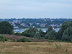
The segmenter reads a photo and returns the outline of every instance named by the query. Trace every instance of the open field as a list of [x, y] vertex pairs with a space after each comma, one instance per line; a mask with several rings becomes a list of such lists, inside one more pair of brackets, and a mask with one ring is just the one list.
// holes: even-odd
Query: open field
[[3, 42], [5, 43], [1, 42], [0, 43], [0, 54], [72, 54], [72, 43], [56, 42], [22, 42], [24, 43], [20, 42]]

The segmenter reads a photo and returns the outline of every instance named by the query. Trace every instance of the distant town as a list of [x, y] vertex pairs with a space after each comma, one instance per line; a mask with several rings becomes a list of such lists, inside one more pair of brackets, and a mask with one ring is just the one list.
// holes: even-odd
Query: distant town
[[49, 28], [47, 27], [51, 26], [55, 28], [58, 28], [62, 26], [62, 24], [66, 21], [72, 21], [72, 19], [62, 18], [55, 19], [47, 18], [42, 18], [44, 19], [40, 18], [36, 19], [38, 18], [24, 18], [20, 19], [12, 18], [10, 19], [0, 19], [0, 23], [2, 21], [6, 21], [10, 23], [12, 25], [13, 25], [14, 28], [28, 28], [32, 27], [43, 28]]

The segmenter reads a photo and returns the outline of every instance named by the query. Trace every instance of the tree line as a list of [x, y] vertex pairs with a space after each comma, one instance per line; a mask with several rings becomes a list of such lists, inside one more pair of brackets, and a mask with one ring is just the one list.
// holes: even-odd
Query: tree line
[[[37, 38], [42, 39], [55, 40], [65, 41], [72, 42], [72, 21], [67, 22], [69, 21], [63, 23], [59, 31], [57, 32], [54, 31], [56, 30], [53, 30], [52, 26], [48, 27], [47, 31], [45, 32], [43, 32], [40, 28], [39, 31], [36, 27], [32, 27], [21, 33], [14, 33], [13, 31], [13, 27], [9, 22], [3, 21], [4, 22], [0, 22], [0, 34], [9, 34], [20, 35], [28, 37]], [[21, 41], [25, 39], [24, 37], [24, 39], [20, 39]], [[18, 41], [19, 41], [19, 40], [18, 39]]]
[[44, 32], [40, 29], [39, 31], [37, 28], [30, 28], [20, 34], [21, 33], [16, 33], [16, 35], [22, 35], [28, 37], [41, 38], [47, 39], [50, 40], [56, 40], [65, 41], [72, 42], [72, 21], [67, 21], [63, 23], [59, 31], [57, 32], [56, 33], [54, 29], [53, 31], [53, 29], [50, 25], [50, 28], [49, 26], [46, 32]]

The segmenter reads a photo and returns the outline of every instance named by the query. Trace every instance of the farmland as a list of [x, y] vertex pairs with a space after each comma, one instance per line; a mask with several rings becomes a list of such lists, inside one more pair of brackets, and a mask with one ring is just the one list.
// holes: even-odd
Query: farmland
[[0, 54], [71, 54], [72, 52], [72, 43], [56, 42], [3, 42], [5, 43], [1, 42], [0, 43]]

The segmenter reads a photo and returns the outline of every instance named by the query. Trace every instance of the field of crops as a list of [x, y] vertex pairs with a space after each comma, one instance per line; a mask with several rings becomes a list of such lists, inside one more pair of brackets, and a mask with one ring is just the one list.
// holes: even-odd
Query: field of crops
[[24, 43], [20, 42], [3, 42], [5, 43], [1, 42], [0, 43], [0, 54], [72, 54], [72, 43], [56, 42], [22, 42]]

